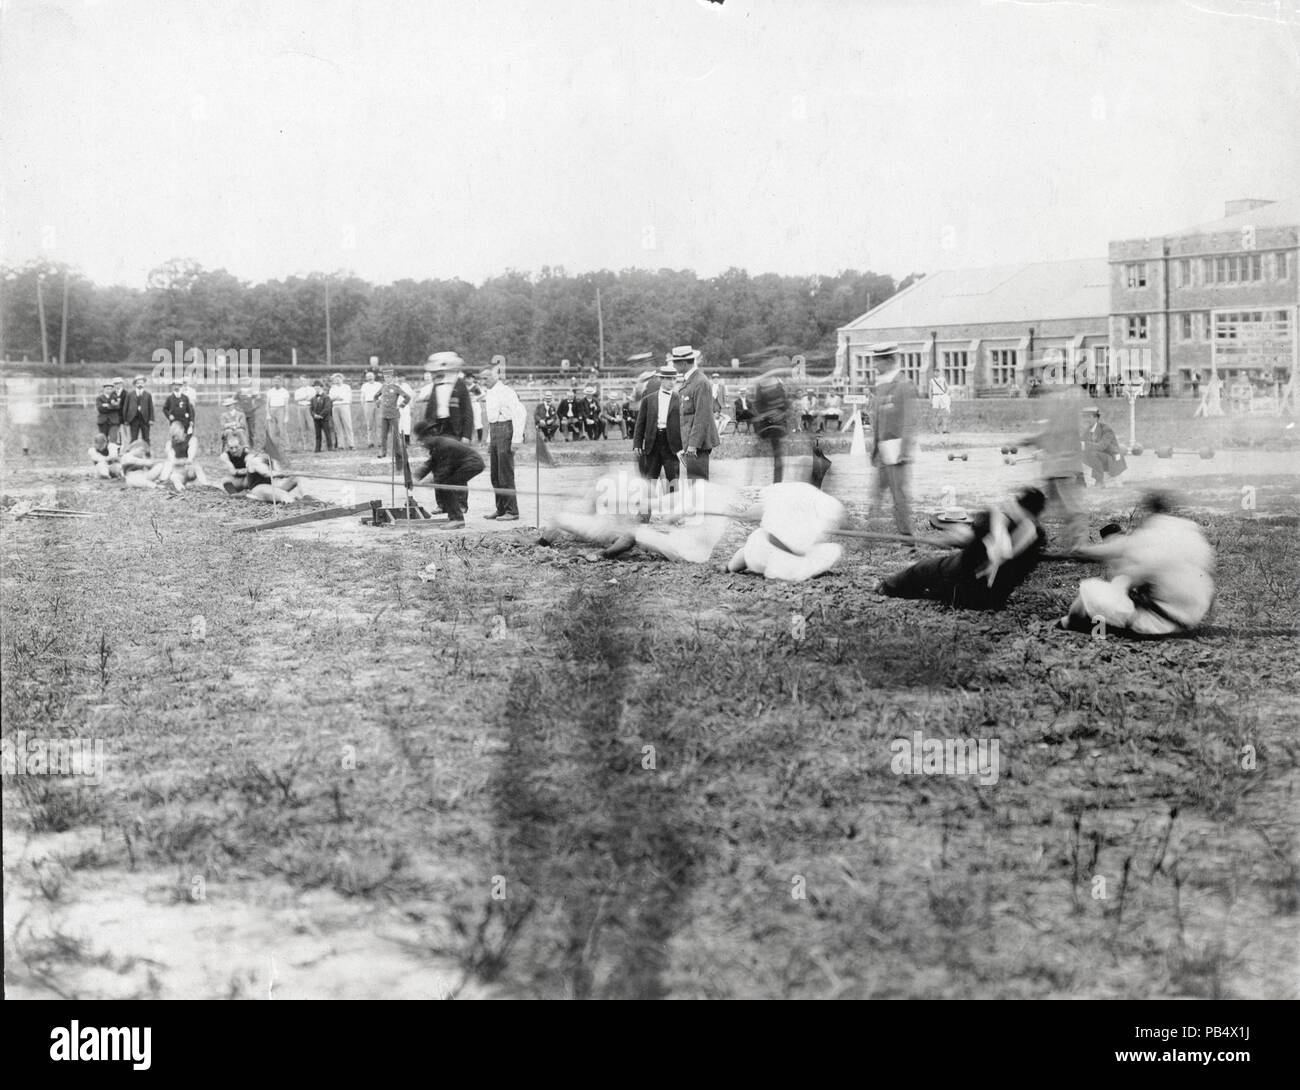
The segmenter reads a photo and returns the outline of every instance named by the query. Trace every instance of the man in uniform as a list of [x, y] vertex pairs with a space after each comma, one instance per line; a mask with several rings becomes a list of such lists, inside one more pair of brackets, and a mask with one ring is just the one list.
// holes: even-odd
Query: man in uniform
[[877, 345], [871, 352], [876, 358], [879, 377], [875, 388], [871, 460], [877, 471], [875, 489], [870, 504], [871, 512], [883, 504], [883, 495], [887, 489], [892, 497], [896, 525], [900, 533], [909, 536], [914, 534], [913, 515], [908, 494], [908, 468], [914, 457], [917, 391], [911, 381], [901, 370], [896, 344]]

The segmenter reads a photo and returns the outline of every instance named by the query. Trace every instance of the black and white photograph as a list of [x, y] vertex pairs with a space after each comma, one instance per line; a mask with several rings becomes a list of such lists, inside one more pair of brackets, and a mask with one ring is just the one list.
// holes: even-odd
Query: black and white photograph
[[[7, 0], [0, 9], [0, 687], [2, 697], [4, 997], [16, 1001], [409, 1000], [1135, 1000], [1180, 1012], [1094, 1041], [1096, 1064], [1249, 1064], [1247, 1001], [1300, 999], [1300, 335], [1300, 1], [504, 0]], [[150, 1043], [79, 1005], [38, 1054], [149, 1067]]]

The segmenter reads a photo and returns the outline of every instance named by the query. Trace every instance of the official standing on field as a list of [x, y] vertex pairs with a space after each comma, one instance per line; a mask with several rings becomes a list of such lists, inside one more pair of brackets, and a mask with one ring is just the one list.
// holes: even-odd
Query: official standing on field
[[[637, 456], [642, 478], [650, 483], [652, 491], [662, 473], [666, 478], [669, 492], [676, 490], [679, 471], [679, 455], [683, 446], [680, 423], [679, 399], [673, 388], [677, 375], [675, 368], [671, 363], [666, 363], [658, 372], [659, 388], [648, 390], [641, 399], [633, 433], [634, 452]], [[641, 513], [641, 521], [648, 522], [651, 514], [648, 508]]]
[[489, 432], [490, 475], [493, 488], [512, 490], [510, 494], [496, 494], [496, 511], [484, 518], [511, 521], [519, 520], [518, 500], [515, 494], [514, 447], [523, 442], [526, 410], [514, 390], [505, 384], [493, 369], [485, 369], [479, 377], [484, 389], [484, 409]]
[[871, 461], [877, 471], [875, 488], [869, 504], [868, 518], [883, 506], [883, 494], [888, 490], [892, 497], [895, 522], [900, 534], [911, 536], [915, 531], [908, 489], [908, 468], [914, 456], [917, 391], [912, 382], [901, 370], [896, 344], [878, 345], [872, 350], [879, 376], [875, 392]]
[[681, 436], [683, 447], [682, 463], [686, 471], [687, 479], [709, 479], [709, 457], [712, 449], [718, 445], [719, 437], [713, 405], [714, 397], [711, 383], [700, 367], [700, 353], [688, 345], [674, 348], [670, 360], [676, 366], [689, 366], [678, 393]]

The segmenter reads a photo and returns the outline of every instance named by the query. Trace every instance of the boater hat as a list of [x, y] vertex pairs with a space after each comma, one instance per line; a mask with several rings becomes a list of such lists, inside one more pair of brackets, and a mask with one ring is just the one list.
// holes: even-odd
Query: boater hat
[[679, 363], [692, 364], [701, 354], [689, 345], [673, 347], [670, 358], [670, 362], [674, 364]]
[[427, 359], [426, 370], [437, 372], [465, 368], [465, 362], [457, 353], [448, 351], [432, 353]]
[[675, 379], [679, 376], [677, 370], [672, 362], [667, 362], [658, 369], [657, 374], [660, 378], [668, 378]]

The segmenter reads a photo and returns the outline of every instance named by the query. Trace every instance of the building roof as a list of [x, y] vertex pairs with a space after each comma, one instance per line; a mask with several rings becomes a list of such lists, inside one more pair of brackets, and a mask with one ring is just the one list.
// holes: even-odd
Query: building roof
[[1017, 322], [1106, 317], [1110, 312], [1110, 269], [1107, 257], [958, 270], [947, 270], [931, 273], [844, 327], [844, 331]]
[[1300, 226], [1300, 196], [1275, 201], [1207, 223], [1172, 232], [1167, 237], [1180, 237], [1238, 231], [1242, 226], [1273, 227]]

